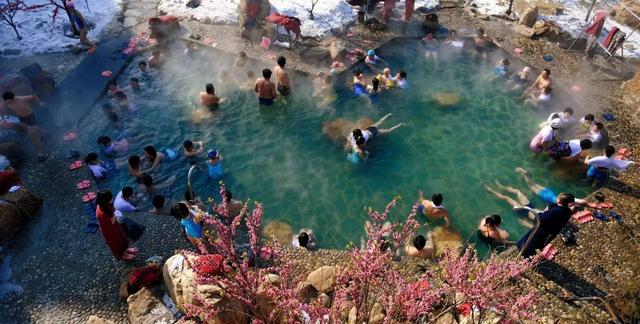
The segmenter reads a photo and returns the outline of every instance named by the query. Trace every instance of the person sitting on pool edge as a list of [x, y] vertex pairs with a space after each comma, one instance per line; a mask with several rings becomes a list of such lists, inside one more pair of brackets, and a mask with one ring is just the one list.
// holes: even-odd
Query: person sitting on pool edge
[[349, 155], [351, 160], [356, 158], [360, 161], [364, 161], [368, 155], [368, 153], [365, 149], [365, 144], [374, 137], [379, 134], [388, 134], [405, 124], [400, 123], [388, 129], [379, 129], [380, 125], [389, 117], [393, 114], [389, 113], [380, 119], [380, 120], [363, 130], [357, 128], [352, 131], [347, 138], [347, 142], [345, 145], [346, 149], [350, 149], [352, 151]]
[[443, 195], [440, 193], [434, 193], [431, 198], [431, 200], [425, 199], [423, 191], [419, 191], [419, 199], [418, 201], [419, 205], [417, 210], [419, 214], [421, 214], [429, 218], [436, 219], [443, 219], [445, 222], [445, 227], [450, 228], [450, 220], [448, 212], [443, 205]]
[[254, 85], [254, 91], [257, 93], [258, 97], [259, 104], [267, 106], [273, 105], [274, 101], [277, 96], [276, 87], [274, 83], [270, 80], [272, 73], [271, 69], [265, 68], [262, 72], [263, 77], [257, 79]]
[[312, 230], [302, 228], [298, 234], [293, 236], [291, 244], [293, 248], [303, 248], [309, 250], [315, 249], [316, 244], [315, 237]]
[[405, 243], [404, 250], [407, 256], [417, 258], [431, 258], [434, 253], [434, 246], [432, 234], [433, 233], [429, 232], [426, 239], [422, 234], [418, 235], [411, 240], [407, 239], [407, 242]]
[[223, 167], [221, 162], [223, 158], [221, 153], [214, 149], [208, 151], [207, 155], [209, 159], [207, 163], [208, 175], [210, 179], [219, 179], [223, 176], [224, 172]]
[[223, 103], [227, 98], [220, 98], [215, 94], [215, 90], [213, 84], [207, 83], [205, 87], [205, 92], [201, 92], [199, 96], [199, 101], [201, 106], [209, 109], [213, 110], [219, 107], [219, 104]]
[[489, 244], [504, 244], [508, 242], [509, 233], [499, 227], [501, 223], [501, 217], [495, 214], [483, 218], [480, 223], [478, 228], [478, 232], [479, 236]]

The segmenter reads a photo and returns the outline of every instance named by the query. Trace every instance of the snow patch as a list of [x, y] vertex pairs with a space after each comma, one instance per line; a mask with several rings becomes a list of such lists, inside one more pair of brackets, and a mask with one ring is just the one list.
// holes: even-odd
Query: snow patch
[[[311, 0], [270, 0], [272, 11], [278, 12], [285, 15], [293, 16], [301, 20], [301, 31], [304, 36], [323, 36], [329, 34], [332, 28], [340, 28], [349, 24], [355, 21], [356, 14], [356, 10], [344, 0], [319, 0], [313, 11], [315, 19], [310, 21], [308, 11], [311, 7]], [[238, 0], [215, 0], [203, 1], [199, 7], [195, 8], [189, 8], [186, 5], [189, 0], [160, 0], [159, 9], [169, 14], [181, 17], [189, 17], [199, 21], [207, 21], [213, 24], [228, 24], [232, 25], [238, 23], [237, 10]]]
[[[72, 44], [77, 45], [80, 40], [64, 36], [64, 25], [68, 24], [68, 19], [64, 11], [60, 11], [57, 16], [55, 22], [52, 21], [52, 7], [46, 7], [27, 12], [22, 11], [17, 13], [15, 17], [22, 40], [18, 40], [12, 28], [4, 24], [0, 24], [0, 51], [8, 49], [19, 50], [21, 55], [39, 54], [66, 51], [65, 46]], [[93, 42], [97, 41], [104, 30], [115, 18], [121, 9], [121, 0], [78, 0], [74, 2], [78, 11], [89, 21], [96, 25], [88, 34], [88, 38]], [[42, 4], [43, 0], [25, 0], [26, 5]]]

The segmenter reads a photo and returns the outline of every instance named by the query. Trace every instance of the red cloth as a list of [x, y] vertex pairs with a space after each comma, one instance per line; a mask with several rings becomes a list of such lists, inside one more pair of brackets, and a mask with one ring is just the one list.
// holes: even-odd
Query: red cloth
[[606, 19], [608, 12], [603, 10], [598, 10], [596, 14], [593, 24], [591, 25], [585, 30], [586, 34], [591, 35], [597, 37], [599, 37]]
[[12, 186], [19, 185], [21, 184], [21, 180], [18, 176], [17, 172], [6, 172], [2, 171], [1, 173], [0, 171], [0, 194], [3, 194], [7, 192]]
[[125, 236], [119, 223], [115, 219], [112, 223], [112, 218], [114, 218], [113, 212], [103, 213], [99, 205], [96, 210], [96, 216], [98, 220], [100, 230], [106, 242], [113, 254], [118, 259], [122, 259], [126, 249], [128, 248], [128, 241]]
[[608, 49], [615, 34], [619, 31], [618, 27], [615, 27], [615, 25], [607, 35], [603, 43], [603, 46]]
[[246, 2], [245, 12], [246, 16], [250, 18], [251, 20], [255, 20], [257, 16], [260, 9], [260, 4], [258, 0], [255, 0], [251, 1], [251, 0]]
[[411, 22], [412, 18], [415, 6], [415, 0], [406, 0], [405, 5], [405, 21], [409, 22], [410, 20]]
[[284, 15], [275, 12], [265, 18], [266, 20], [273, 23], [284, 27], [287, 32], [292, 32], [297, 35], [300, 35], [301, 31], [301, 22], [298, 18]]

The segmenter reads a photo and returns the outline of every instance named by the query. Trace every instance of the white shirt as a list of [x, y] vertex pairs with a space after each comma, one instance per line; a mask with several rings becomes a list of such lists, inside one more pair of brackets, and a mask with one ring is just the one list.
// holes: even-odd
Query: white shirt
[[538, 100], [541, 101], [549, 101], [550, 99], [550, 94], [545, 94], [543, 93], [539, 95]]
[[542, 139], [543, 142], [546, 142], [552, 140], [554, 137], [554, 130], [551, 126], [547, 125], [542, 128], [538, 134]]
[[559, 116], [560, 124], [560, 128], [564, 128], [568, 126], [570, 126], [575, 123], [575, 118], [572, 116], [567, 117], [569, 118], [565, 118], [563, 113], [559, 112], [557, 112], [549, 115], [547, 119], [547, 124], [550, 124], [553, 119], [553, 115], [557, 114]]
[[107, 169], [102, 166], [98, 164], [94, 165], [89, 165], [89, 167], [92, 173], [96, 178], [101, 179], [105, 177], [108, 171]]
[[122, 196], [123, 194], [121, 190], [117, 195], [114, 201], [114, 206], [116, 210], [123, 212], [132, 212], [136, 211], [136, 207], [132, 205], [129, 201], [125, 200]]
[[588, 134], [589, 139], [593, 142], [591, 143], [598, 143], [602, 138], [602, 133], [600, 132], [593, 132], [590, 130]]
[[396, 78], [394, 78], [394, 80], [399, 88], [404, 90], [408, 89], [408, 84], [405, 78], [401, 80]]
[[576, 139], [575, 140], [571, 140], [570, 139], [569, 144], [571, 151], [570, 157], [573, 157], [581, 153], [582, 149], [580, 145], [580, 140]]
[[627, 167], [635, 162], [628, 160], [624, 160], [614, 159], [613, 157], [599, 156], [584, 161], [586, 164], [604, 168], [611, 169], [625, 170]]

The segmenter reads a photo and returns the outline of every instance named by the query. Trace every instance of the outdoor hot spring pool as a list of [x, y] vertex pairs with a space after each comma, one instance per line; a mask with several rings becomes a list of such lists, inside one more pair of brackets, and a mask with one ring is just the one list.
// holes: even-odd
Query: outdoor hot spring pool
[[[350, 242], [359, 242], [364, 232], [363, 223], [367, 218], [365, 205], [381, 210], [393, 197], [401, 196], [395, 215], [407, 215], [420, 189], [428, 196], [435, 192], [442, 192], [454, 226], [465, 239], [476, 242], [476, 226], [483, 215], [494, 213], [502, 215], [504, 227], [515, 240], [527, 230], [518, 221], [518, 217], [506, 203], [496, 199], [485, 191], [481, 182], [493, 183], [495, 179], [519, 188], [530, 197], [534, 206], [541, 208], [544, 204], [528, 190], [514, 171], [515, 167], [522, 166], [531, 172], [535, 180], [554, 189], [584, 195], [588, 189], [579, 177], [560, 178], [543, 158], [533, 158], [528, 148], [529, 140], [549, 111], [536, 111], [523, 105], [518, 93], [504, 91], [503, 82], [481, 82], [493, 69], [496, 60], [481, 61], [468, 53], [452, 51], [441, 53], [438, 64], [426, 59], [418, 41], [405, 40], [394, 42], [378, 51], [395, 72], [401, 68], [408, 72], [409, 91], [394, 90], [383, 94], [381, 100], [370, 105], [354, 96], [346, 84], [352, 78], [348, 70], [335, 81], [338, 100], [324, 108], [312, 96], [312, 77], [294, 76], [294, 96], [287, 102], [259, 109], [253, 91], [240, 89], [235, 83], [218, 81], [219, 74], [226, 70], [245, 83], [247, 69], [232, 69], [233, 56], [204, 51], [189, 58], [181, 52], [174, 54], [173, 62], [149, 82], [143, 81], [143, 94], [129, 97], [137, 109], [137, 114], [124, 118], [124, 131], [111, 127], [98, 107], [80, 122], [83, 152], [99, 150], [95, 140], [100, 135], [129, 138], [129, 154], [142, 155], [143, 147], [150, 144], [158, 148], [171, 148], [181, 153], [181, 144], [186, 139], [203, 140], [207, 148], [214, 147], [224, 155], [225, 182], [236, 198], [259, 200], [265, 207], [264, 224], [277, 220], [290, 224], [295, 232], [302, 227], [314, 228], [320, 248], [342, 248]], [[354, 165], [347, 160], [341, 142], [337, 143], [323, 133], [323, 123], [338, 119], [355, 120], [366, 117], [376, 120], [388, 113], [393, 114], [384, 125], [389, 127], [401, 122], [407, 125], [389, 135], [376, 137], [372, 144], [370, 157], [365, 163]], [[193, 123], [191, 119], [194, 103], [207, 82], [213, 82], [219, 96], [227, 97], [227, 101], [208, 121]], [[176, 199], [182, 199], [186, 186], [189, 166], [184, 159], [164, 162], [153, 178], [161, 181], [175, 174], [178, 180], [164, 193]], [[193, 174], [194, 191], [201, 197], [217, 196], [219, 182], [208, 179], [203, 154], [202, 169]], [[110, 178], [99, 186], [118, 192], [125, 185], [136, 186], [135, 182], [125, 169], [110, 174]], [[451, 91], [461, 93], [462, 101], [453, 107], [441, 108], [430, 99], [432, 94]], [[123, 88], [131, 77], [138, 77], [137, 57], [117, 81]], [[275, 66], [255, 63], [251, 68], [259, 75], [262, 68]], [[142, 208], [150, 209], [150, 199], [138, 202]], [[419, 216], [421, 224], [427, 223], [424, 217]], [[168, 216], [167, 222], [176, 222]]]

